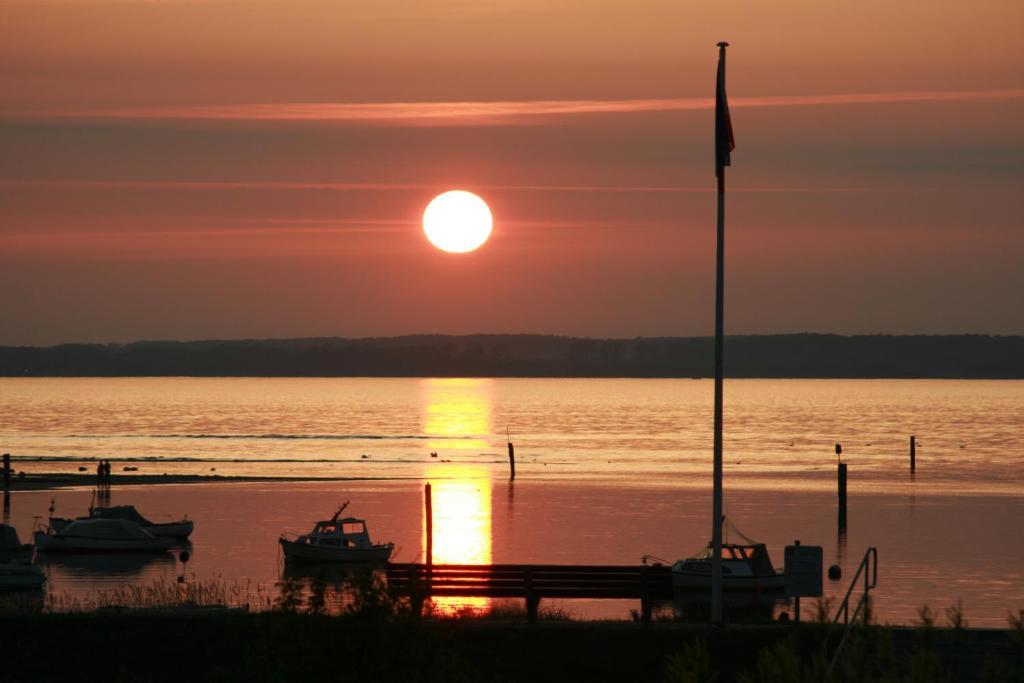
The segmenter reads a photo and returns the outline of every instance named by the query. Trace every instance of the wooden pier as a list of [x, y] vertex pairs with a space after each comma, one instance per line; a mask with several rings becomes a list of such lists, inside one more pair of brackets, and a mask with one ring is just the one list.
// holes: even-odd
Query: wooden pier
[[642, 621], [651, 621], [654, 601], [672, 599], [672, 580], [670, 567], [661, 565], [515, 565], [509, 564], [467, 565], [390, 564], [386, 568], [388, 586], [411, 597], [414, 612], [420, 613], [424, 601], [431, 597], [479, 597], [525, 599], [529, 622], [536, 622], [541, 599], [640, 599]]

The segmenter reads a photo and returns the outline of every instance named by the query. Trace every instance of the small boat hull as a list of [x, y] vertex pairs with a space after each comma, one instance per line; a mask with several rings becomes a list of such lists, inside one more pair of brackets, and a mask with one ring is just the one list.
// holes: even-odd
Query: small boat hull
[[0, 563], [0, 590], [38, 590], [43, 587], [46, 577], [42, 570], [35, 565], [19, 563]]
[[96, 553], [103, 552], [132, 553], [136, 552], [147, 553], [163, 552], [170, 549], [174, 543], [174, 538], [124, 539], [112, 538], [93, 538], [80, 536], [72, 537], [63, 537], [42, 532], [35, 532], [35, 544], [38, 552], [65, 552]]
[[24, 544], [17, 547], [0, 549], [0, 563], [25, 561], [27, 562], [31, 560], [34, 549], [31, 544]]
[[[771, 576], [763, 576], [723, 577], [722, 582], [723, 593], [758, 593], [769, 594], [776, 593], [780, 594], [785, 592], [785, 577], [782, 573]], [[705, 573], [693, 573], [673, 571], [672, 576], [674, 590], [678, 592], [706, 592], [711, 590], [711, 576]]]
[[381, 563], [389, 560], [393, 550], [393, 544], [377, 545], [367, 548], [349, 548], [327, 547], [293, 541], [281, 537], [279, 541], [286, 560], [296, 562], [356, 563]]
[[[154, 536], [160, 538], [169, 538], [181, 540], [188, 539], [194, 528], [194, 523], [190, 520], [182, 520], [176, 522], [141, 525], [144, 529]], [[50, 525], [58, 533], [62, 531], [75, 520], [64, 518], [50, 518]]]

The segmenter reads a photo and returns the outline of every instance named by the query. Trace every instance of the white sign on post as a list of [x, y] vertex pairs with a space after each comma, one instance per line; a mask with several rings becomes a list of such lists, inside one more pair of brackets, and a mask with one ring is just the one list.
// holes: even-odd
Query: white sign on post
[[788, 597], [819, 597], [823, 595], [823, 552], [821, 546], [807, 546], [798, 544], [785, 546], [785, 581], [786, 593]]

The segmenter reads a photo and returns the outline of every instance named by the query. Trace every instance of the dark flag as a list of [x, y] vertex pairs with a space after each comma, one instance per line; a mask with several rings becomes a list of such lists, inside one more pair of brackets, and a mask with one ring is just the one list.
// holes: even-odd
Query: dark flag
[[730, 153], [735, 148], [735, 144], [726, 94], [725, 75], [725, 48], [728, 43], [718, 43], [720, 49], [717, 76], [716, 100], [715, 113], [715, 159], [716, 177], [722, 177], [723, 167], [731, 165]]

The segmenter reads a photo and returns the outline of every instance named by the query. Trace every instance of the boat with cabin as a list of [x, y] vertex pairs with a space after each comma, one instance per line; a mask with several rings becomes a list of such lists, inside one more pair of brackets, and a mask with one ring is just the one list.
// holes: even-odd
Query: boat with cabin
[[286, 561], [334, 562], [339, 563], [379, 563], [388, 561], [394, 549], [394, 543], [375, 544], [371, 540], [364, 520], [353, 517], [340, 518], [341, 513], [349, 506], [347, 501], [329, 520], [317, 521], [310, 533], [291, 538], [283, 533], [279, 540]]
[[[746, 542], [736, 543], [723, 542], [721, 560], [723, 593], [782, 594], [785, 589], [785, 575], [774, 568], [765, 544], [749, 539], [723, 518], [723, 523]], [[699, 591], [710, 591], [712, 576], [713, 547], [710, 542], [701, 554], [677, 561], [672, 566], [673, 587], [676, 592]]]
[[187, 539], [194, 529], [194, 523], [185, 516], [183, 519], [170, 522], [154, 522], [141, 515], [133, 505], [122, 505], [120, 506], [90, 507], [88, 516], [73, 519], [54, 517], [50, 517], [50, 524], [53, 529], [59, 532], [75, 521], [91, 519], [115, 519], [126, 520], [137, 524], [154, 536], [161, 538], [169, 538], [181, 540]]
[[89, 518], [73, 521], [58, 531], [51, 526], [35, 532], [35, 544], [38, 552], [163, 552], [174, 546], [175, 538], [157, 537], [133, 521], [117, 519]]

